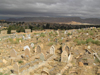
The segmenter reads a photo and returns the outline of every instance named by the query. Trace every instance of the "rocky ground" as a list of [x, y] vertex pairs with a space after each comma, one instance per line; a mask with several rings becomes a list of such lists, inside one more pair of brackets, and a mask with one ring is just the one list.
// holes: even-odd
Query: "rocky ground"
[[[0, 36], [0, 75], [39, 75], [43, 74], [48, 75], [99, 75], [100, 71], [99, 72], [100, 67], [98, 66], [100, 66], [99, 61], [100, 63], [100, 51], [99, 53], [100, 45], [100, 28], [97, 28], [93, 27], [91, 28], [78, 29], [68, 30], [57, 30], [39, 31], [33, 31], [32, 33], [16, 34], [12, 34]], [[24, 49], [26, 45], [27, 46], [26, 49]], [[28, 49], [27, 51], [25, 50]], [[29, 50], [28, 48], [29, 46]]]

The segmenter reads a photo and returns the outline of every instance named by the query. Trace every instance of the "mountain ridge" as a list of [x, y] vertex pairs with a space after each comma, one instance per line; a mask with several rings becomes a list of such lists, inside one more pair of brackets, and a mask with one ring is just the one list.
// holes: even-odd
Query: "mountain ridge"
[[62, 22], [67, 22], [65, 23], [73, 21], [83, 23], [97, 24], [100, 24], [100, 19], [98, 18], [87, 18], [83, 19], [79, 17], [22, 17], [24, 18], [19, 18], [15, 19], [17, 18], [10, 18], [5, 20], [8, 21], [12, 21], [17, 22], [21, 21], [28, 22], [48, 22], [52, 23], [57, 22], [57, 23]]

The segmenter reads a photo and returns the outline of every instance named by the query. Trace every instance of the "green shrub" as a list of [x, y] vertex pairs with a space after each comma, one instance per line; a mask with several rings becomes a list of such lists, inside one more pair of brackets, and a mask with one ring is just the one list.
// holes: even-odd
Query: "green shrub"
[[8, 41], [10, 41], [11, 44], [18, 44], [19, 42], [20, 39], [22, 42], [22, 38], [16, 38], [15, 42], [12, 38], [9, 38]]
[[47, 44], [49, 45], [47, 46], [51, 46], [55, 43], [51, 42]]
[[45, 37], [45, 35], [46, 34], [42, 33], [41, 32], [40, 37]]
[[94, 33], [92, 32], [90, 32], [90, 35], [94, 35]]
[[59, 42], [60, 44], [62, 41], [62, 39], [60, 39]]
[[82, 44], [86, 44], [86, 41], [82, 40], [81, 42]]
[[80, 40], [78, 40], [77, 43], [79, 45], [81, 45], [82, 44]]
[[77, 42], [78, 40], [79, 39], [75, 39], [74, 42]]
[[7, 73], [5, 74], [3, 75], [11, 75]]
[[[49, 35], [53, 35], [53, 34], [52, 30], [49, 34]], [[57, 33], [57, 32], [56, 31], [56, 33]]]
[[18, 61], [19, 64], [20, 62], [20, 64], [24, 62], [22, 61]]
[[74, 42], [77, 42], [78, 45], [91, 43], [93, 44], [100, 45], [100, 41], [96, 40], [91, 39], [93, 38], [89, 38], [87, 39], [85, 40], [87, 41], [75, 39]]
[[0, 71], [0, 75], [3, 75], [2, 71], [1, 73]]
[[88, 38], [86, 41], [87, 44], [93, 41], [93, 39], [92, 38]]
[[66, 34], [69, 35], [73, 35], [70, 33]]
[[93, 44], [100, 45], [100, 41], [96, 40], [93, 40], [92, 42]]
[[100, 62], [96, 57], [94, 61], [96, 63]]

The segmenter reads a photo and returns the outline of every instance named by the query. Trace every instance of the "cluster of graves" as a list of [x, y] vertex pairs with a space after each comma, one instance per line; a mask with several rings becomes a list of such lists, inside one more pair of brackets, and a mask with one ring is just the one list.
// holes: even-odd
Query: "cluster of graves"
[[[0, 73], [3, 75], [5, 74], [10, 75], [95, 75], [100, 74], [100, 69], [99, 65], [100, 59], [99, 45], [88, 43], [79, 45], [78, 46], [76, 42], [73, 41], [76, 39], [85, 40], [86, 38], [91, 37], [91, 38], [95, 37], [95, 40], [100, 40], [98, 36], [99, 36], [99, 31], [97, 28], [84, 28], [86, 29], [70, 30], [53, 30], [36, 33], [27, 34], [29, 33], [24, 34], [16, 35], [18, 34], [10, 35], [7, 37], [2, 38], [2, 40], [0, 40]], [[10, 41], [5, 41], [9, 38], [16, 40], [16, 38], [22, 38], [23, 40], [22, 42], [20, 39], [19, 43], [15, 44], [10, 43]], [[96, 35], [90, 35], [89, 32], [82, 32], [84, 31], [93, 30], [95, 29], [96, 32], [94, 34]], [[3, 40], [4, 39], [6, 40]]]

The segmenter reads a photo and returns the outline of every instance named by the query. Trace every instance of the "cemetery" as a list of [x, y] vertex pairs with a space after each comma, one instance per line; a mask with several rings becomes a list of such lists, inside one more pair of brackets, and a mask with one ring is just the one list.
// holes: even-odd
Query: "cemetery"
[[[59, 30], [61, 29], [56, 30], [52, 30], [34, 31], [30, 32], [32, 31], [27, 29], [26, 28], [25, 33], [16, 33], [16, 31], [12, 31], [13, 34], [9, 34], [2, 36], [0, 36], [0, 75], [100, 75], [100, 36], [100, 28], [92, 27], [90, 28], [77, 29], [65, 30]], [[2, 33], [4, 33], [3, 31]], [[0, 35], [2, 35], [1, 33]]]

